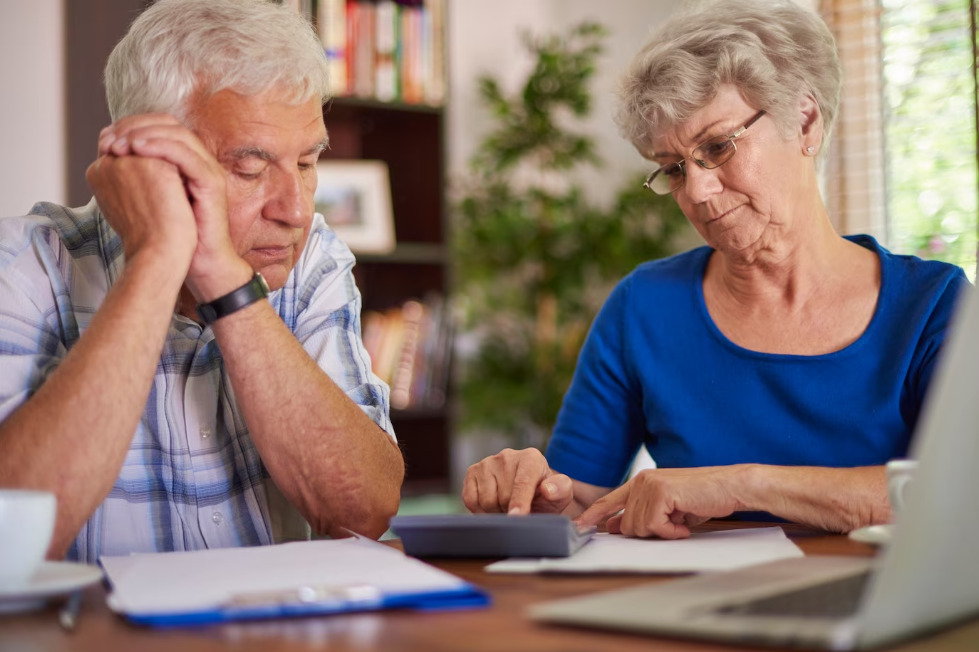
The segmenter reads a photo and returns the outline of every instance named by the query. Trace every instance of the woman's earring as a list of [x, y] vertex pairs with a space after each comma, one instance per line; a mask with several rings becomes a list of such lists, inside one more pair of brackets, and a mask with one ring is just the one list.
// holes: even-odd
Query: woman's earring
[[811, 155], [812, 154], [814, 153], [815, 149], [815, 147], [813, 146], [808, 146], [806, 149], [807, 154]]

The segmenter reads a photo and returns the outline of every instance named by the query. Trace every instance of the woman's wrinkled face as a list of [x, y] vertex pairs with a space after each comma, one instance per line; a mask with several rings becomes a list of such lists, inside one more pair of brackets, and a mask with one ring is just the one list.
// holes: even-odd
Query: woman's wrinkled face
[[688, 219], [710, 246], [722, 252], [747, 253], [764, 247], [771, 237], [776, 237], [790, 226], [797, 212], [796, 205], [802, 197], [809, 197], [814, 179], [811, 162], [803, 154], [799, 137], [784, 138], [769, 115], [764, 115], [734, 140], [738, 151], [718, 168], [705, 169], [689, 158], [694, 149], [711, 138], [734, 134], [764, 108], [749, 105], [735, 86], [724, 84], [711, 102], [685, 121], [654, 135], [650, 159], [663, 166], [685, 158], [685, 179], [682, 186], [672, 193]]

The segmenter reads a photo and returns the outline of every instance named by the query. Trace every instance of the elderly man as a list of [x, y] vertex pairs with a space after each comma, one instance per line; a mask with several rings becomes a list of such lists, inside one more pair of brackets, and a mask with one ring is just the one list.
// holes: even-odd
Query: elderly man
[[313, 210], [317, 158], [328, 142], [321, 110], [328, 87], [323, 49], [308, 24], [287, 8], [267, 2], [161, 0], [141, 15], [111, 55], [106, 70], [107, 97], [114, 122], [100, 134], [98, 156], [86, 175], [95, 197], [86, 208], [72, 209], [41, 203], [27, 216], [0, 221], [0, 486], [47, 489], [57, 494], [58, 513], [50, 557], [95, 561], [99, 555], [263, 544], [348, 529], [377, 538], [398, 506], [403, 464], [388, 416], [388, 388], [373, 374], [360, 338], [360, 298], [351, 273], [353, 257]]

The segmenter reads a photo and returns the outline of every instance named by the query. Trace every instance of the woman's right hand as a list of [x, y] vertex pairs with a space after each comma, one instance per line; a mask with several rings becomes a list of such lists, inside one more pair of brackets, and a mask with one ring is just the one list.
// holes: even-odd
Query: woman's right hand
[[542, 453], [536, 447], [520, 450], [506, 449], [469, 467], [463, 484], [462, 498], [467, 508], [473, 513], [490, 513], [527, 514], [531, 512], [561, 513], [571, 504], [574, 494], [571, 478], [550, 469]]

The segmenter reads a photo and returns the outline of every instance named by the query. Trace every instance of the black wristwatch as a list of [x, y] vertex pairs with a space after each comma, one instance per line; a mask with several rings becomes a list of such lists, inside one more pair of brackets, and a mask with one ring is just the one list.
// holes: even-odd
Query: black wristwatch
[[251, 280], [239, 288], [208, 303], [199, 304], [196, 309], [198, 315], [206, 325], [210, 325], [220, 318], [224, 317], [267, 297], [269, 293], [268, 285], [260, 273], [255, 272]]

